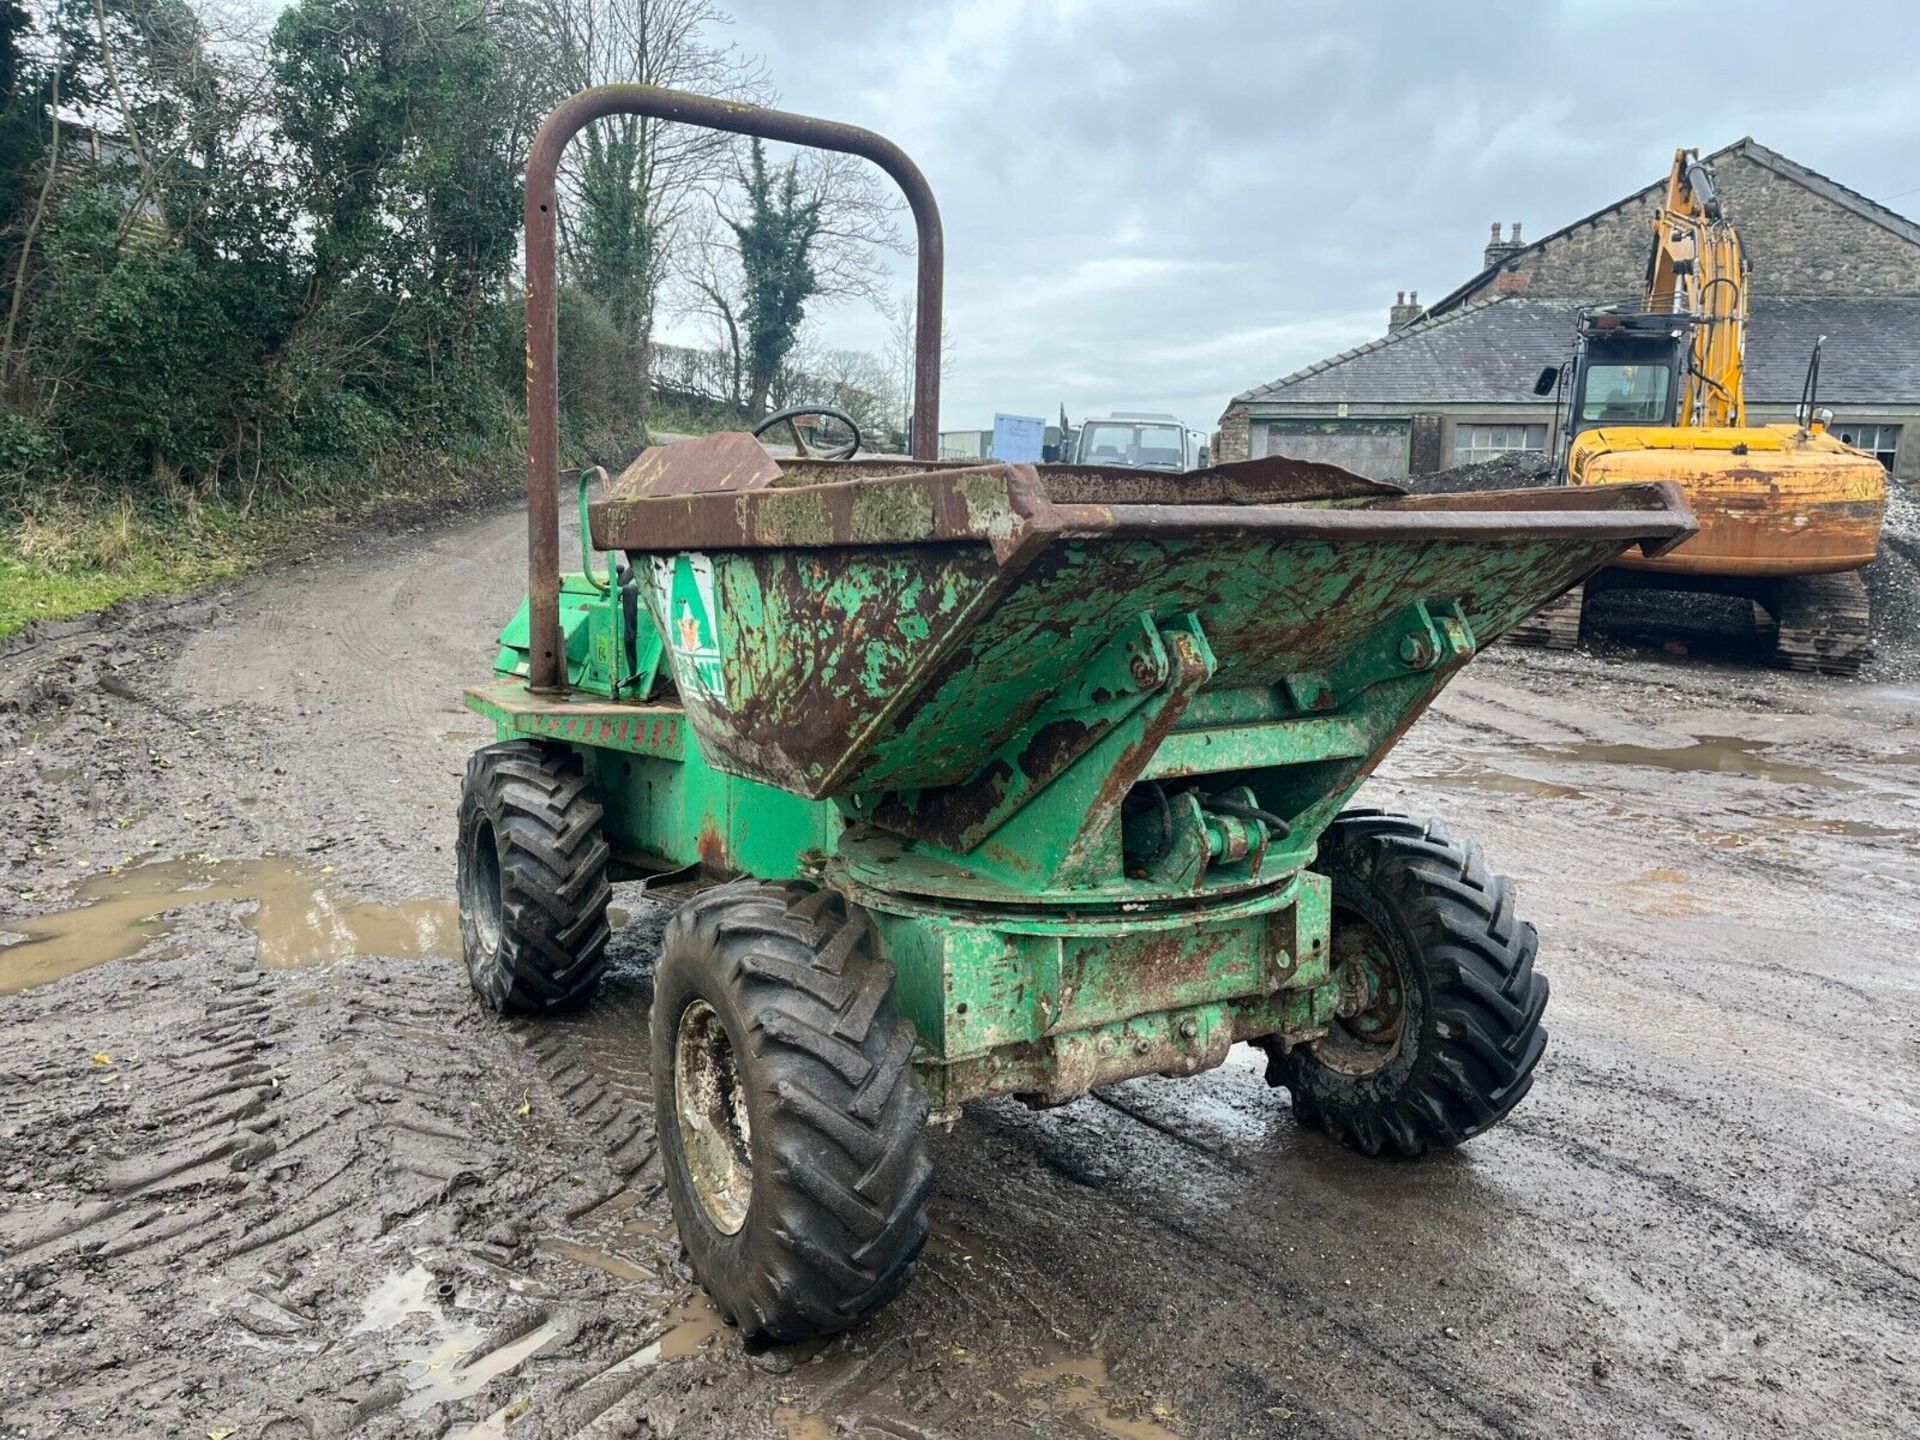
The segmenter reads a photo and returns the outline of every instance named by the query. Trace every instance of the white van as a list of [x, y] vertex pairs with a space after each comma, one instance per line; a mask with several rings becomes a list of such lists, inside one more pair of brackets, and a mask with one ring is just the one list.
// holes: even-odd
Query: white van
[[1105, 418], [1088, 418], [1079, 428], [1073, 451], [1074, 463], [1151, 469], [1182, 472], [1205, 468], [1209, 462], [1207, 439], [1202, 433], [1183, 425], [1172, 414], [1117, 412]]

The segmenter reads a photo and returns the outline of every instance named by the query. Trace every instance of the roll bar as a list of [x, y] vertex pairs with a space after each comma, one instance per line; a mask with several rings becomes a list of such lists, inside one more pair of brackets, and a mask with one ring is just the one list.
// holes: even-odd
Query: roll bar
[[786, 112], [646, 85], [606, 85], [579, 92], [557, 106], [537, 132], [528, 155], [524, 207], [526, 270], [530, 647], [528, 688], [539, 693], [563, 693], [567, 685], [558, 614], [559, 585], [557, 300], [556, 291], [557, 175], [560, 159], [573, 136], [589, 122], [615, 114], [633, 114], [860, 156], [882, 168], [899, 186], [913, 214], [917, 235], [916, 333], [911, 452], [916, 459], [937, 459], [944, 254], [941, 220], [931, 189], [915, 163], [891, 141], [866, 129]]

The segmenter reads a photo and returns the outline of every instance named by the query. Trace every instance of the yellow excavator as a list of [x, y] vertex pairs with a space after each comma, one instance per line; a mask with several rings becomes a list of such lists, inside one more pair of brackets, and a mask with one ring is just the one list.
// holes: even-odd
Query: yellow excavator
[[[1727, 593], [1750, 601], [1779, 662], [1793, 668], [1851, 675], [1858, 670], [1868, 648], [1868, 597], [1860, 571], [1876, 557], [1886, 498], [1886, 474], [1880, 462], [1829, 434], [1830, 414], [1817, 408], [1819, 349], [1814, 350], [1796, 424], [1749, 424], [1742, 380], [1748, 315], [1748, 274], [1737, 231], [1725, 213], [1710, 169], [1695, 150], [1676, 151], [1663, 205], [1656, 214], [1644, 306], [1590, 311], [1579, 318], [1572, 365], [1544, 370], [1535, 393], [1563, 393], [1559, 427], [1566, 483], [1577, 485], [1672, 480], [1683, 486], [1699, 521], [1697, 535], [1659, 558], [1623, 559], [1584, 588], [1636, 586]], [[1577, 643], [1584, 592], [1578, 588], [1535, 619], [1527, 638], [1559, 649]]]

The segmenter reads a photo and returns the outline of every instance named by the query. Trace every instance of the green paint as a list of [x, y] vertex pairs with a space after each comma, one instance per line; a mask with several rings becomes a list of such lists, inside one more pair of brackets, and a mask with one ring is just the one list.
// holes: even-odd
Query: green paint
[[[627, 629], [623, 599], [603, 588], [595, 578], [580, 572], [562, 575], [559, 601], [562, 636], [566, 649], [569, 684], [574, 691], [600, 697], [642, 700], [655, 693], [662, 671], [662, 647], [657, 629], [647, 622], [645, 606], [637, 606], [631, 664], [627, 652]], [[524, 679], [528, 676], [529, 610], [525, 600], [499, 636], [500, 649], [493, 666], [496, 676]]]

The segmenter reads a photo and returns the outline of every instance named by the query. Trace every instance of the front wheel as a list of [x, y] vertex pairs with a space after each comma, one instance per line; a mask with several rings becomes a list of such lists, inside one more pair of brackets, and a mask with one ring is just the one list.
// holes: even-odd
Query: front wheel
[[1534, 967], [1537, 939], [1533, 926], [1514, 918], [1511, 881], [1488, 871], [1477, 845], [1455, 843], [1440, 823], [1387, 812], [1356, 810], [1339, 815], [1323, 836], [1315, 868], [1332, 880], [1331, 964], [1342, 990], [1337, 1013], [1324, 1037], [1286, 1049], [1269, 1039], [1268, 1083], [1289, 1089], [1298, 1116], [1369, 1156], [1389, 1149], [1408, 1156], [1461, 1143], [1501, 1121], [1527, 1092], [1547, 1038], [1541, 1022], [1548, 995], [1548, 979]]
[[707, 890], [679, 908], [668, 928], [656, 974], [651, 1030], [656, 1121], [670, 1202], [690, 1263], [724, 1317], [750, 1338], [791, 1341], [843, 1330], [877, 1310], [905, 1286], [928, 1234], [924, 1204], [933, 1173], [921, 1139], [928, 1105], [911, 1072], [914, 1027], [896, 1011], [891, 967], [873, 951], [865, 917], [832, 891], [741, 881]]

